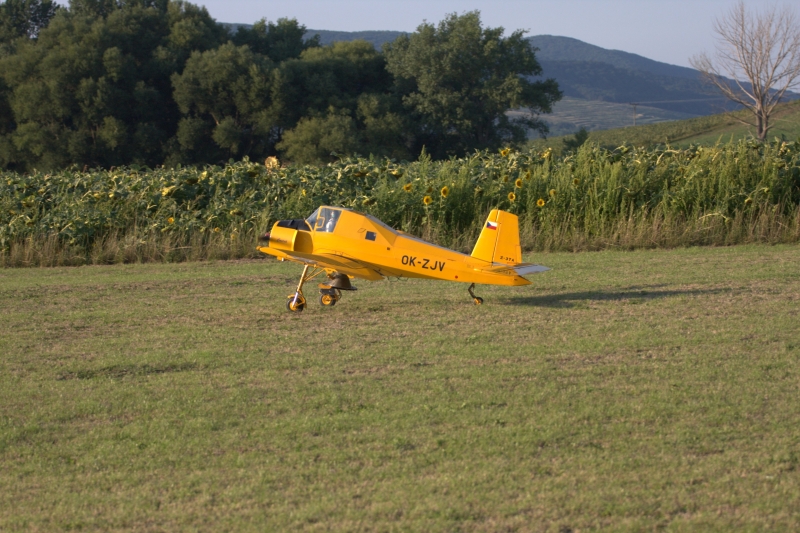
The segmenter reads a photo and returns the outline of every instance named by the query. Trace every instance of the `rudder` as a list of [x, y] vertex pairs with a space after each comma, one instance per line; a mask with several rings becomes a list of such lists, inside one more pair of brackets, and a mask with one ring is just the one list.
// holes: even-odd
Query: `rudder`
[[471, 256], [491, 263], [516, 264], [521, 263], [521, 251], [519, 235], [518, 216], [501, 210], [495, 209], [490, 212], [472, 252]]

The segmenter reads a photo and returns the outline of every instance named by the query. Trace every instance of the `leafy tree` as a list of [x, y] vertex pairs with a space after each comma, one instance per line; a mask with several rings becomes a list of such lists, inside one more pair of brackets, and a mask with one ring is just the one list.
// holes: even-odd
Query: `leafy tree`
[[57, 168], [70, 165], [109, 166], [138, 162], [153, 165], [161, 163], [170, 148], [176, 149], [177, 141], [168, 142], [175, 134], [180, 114], [171, 94], [170, 74], [181, 69], [193, 49], [206, 49], [217, 46], [225, 33], [202, 8], [171, 0], [163, 9], [146, 2], [117, 6], [104, 17], [82, 11], [61, 10], [39, 34], [37, 41], [17, 42], [15, 52], [0, 59], [0, 75], [8, 88], [8, 102], [14, 118], [13, 131], [2, 136], [6, 154], [11, 154], [8, 143], [13, 145], [13, 162], [6, 155], [4, 163], [19, 168]]
[[178, 140], [183, 151], [183, 158], [190, 162], [213, 161], [246, 155], [260, 157], [270, 153], [274, 141], [272, 116], [269, 111], [271, 62], [264, 56], [253, 53], [248, 46], [237, 47], [230, 42], [216, 49], [192, 54], [182, 74], [173, 74], [174, 98], [184, 116], [178, 127]]
[[355, 113], [349, 110], [330, 108], [326, 114], [302, 118], [294, 129], [286, 131], [277, 147], [289, 161], [302, 164], [310, 164], [333, 161], [342, 156], [358, 154], [404, 159], [410, 157], [405, 145], [405, 133], [407, 126], [401, 115], [392, 111], [393, 103], [390, 96], [366, 93], [358, 98]]
[[304, 51], [298, 59], [287, 60], [281, 64], [275, 74], [273, 88], [273, 111], [280, 127], [286, 129], [294, 127], [302, 117], [326, 114], [330, 108], [355, 111], [360, 96], [366, 92], [382, 93], [390, 91], [392, 86], [392, 76], [386, 71], [384, 57], [365, 41], [337, 42], [330, 46], [310, 48]]
[[[273, 112], [277, 125], [286, 130], [278, 147], [291, 160], [305, 163], [329, 161], [332, 153], [341, 154], [355, 153], [407, 157], [406, 132], [409, 126], [403, 117], [402, 105], [393, 91], [393, 81], [385, 66], [384, 57], [365, 41], [336, 42], [330, 46], [310, 48], [302, 53], [300, 58], [282, 63], [276, 71], [273, 88]], [[331, 133], [326, 133], [325, 128], [332, 128]]]
[[21, 37], [36, 38], [41, 30], [46, 26], [56, 13], [59, 8], [52, 0], [7, 0], [0, 5], [0, 43], [8, 42], [15, 38]]
[[301, 53], [306, 49], [319, 46], [319, 35], [307, 40], [303, 39], [307, 30], [305, 26], [298, 23], [296, 19], [281, 18], [275, 23], [262, 19], [254, 24], [251, 28], [239, 27], [232, 40], [238, 46], [247, 45], [253, 53], [269, 57], [274, 63], [280, 63], [286, 60], [300, 57]]
[[162, 12], [167, 10], [169, 0], [70, 0], [70, 8], [71, 12], [95, 17], [104, 18], [116, 10], [135, 7], [150, 8], [154, 8]]
[[7, 168], [14, 169], [14, 163], [17, 158], [16, 150], [12, 141], [10, 135], [15, 129], [15, 124], [13, 114], [8, 101], [9, 89], [0, 77], [0, 168]]
[[358, 148], [359, 144], [356, 138], [357, 134], [355, 120], [345, 111], [331, 109], [328, 115], [303, 118], [294, 129], [287, 131], [278, 147], [288, 159], [296, 163], [308, 164], [335, 159], [337, 155], [343, 155], [355, 152]]
[[564, 149], [568, 151], [574, 151], [584, 144], [588, 140], [589, 134], [585, 127], [581, 127], [574, 135], [572, 138], [565, 138], [563, 141]]
[[[417, 123], [414, 150], [417, 154], [423, 145], [435, 158], [461, 154], [477, 149], [497, 148], [507, 143], [518, 143], [524, 140], [528, 129], [546, 133], [547, 125], [536, 118], [537, 114], [551, 111], [552, 104], [562, 96], [554, 79], [532, 82], [527, 77], [540, 75], [542, 71], [535, 57], [535, 51], [523, 37], [524, 31], [517, 31], [503, 38], [504, 28], [482, 28], [479, 11], [473, 11], [463, 15], [451, 14], [437, 26], [426, 23], [421, 24], [413, 35], [400, 37], [395, 41], [384, 46], [388, 70], [395, 76], [397, 89], [403, 96], [403, 104], [413, 115]], [[505, 112], [517, 108], [527, 108], [531, 113], [519, 118], [510, 118]]]

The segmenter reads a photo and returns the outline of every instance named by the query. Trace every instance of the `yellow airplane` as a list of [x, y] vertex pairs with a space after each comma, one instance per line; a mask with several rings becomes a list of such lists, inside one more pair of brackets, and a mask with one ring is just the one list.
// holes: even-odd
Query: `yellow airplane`
[[302, 291], [304, 284], [324, 272], [328, 278], [327, 283], [319, 283], [321, 306], [333, 306], [340, 299], [342, 290], [357, 290], [350, 284], [350, 278], [377, 280], [389, 277], [424, 278], [470, 283], [468, 291], [477, 306], [484, 301], [473, 292], [476, 283], [514, 286], [531, 284], [523, 275], [546, 271], [550, 268], [530, 263], [522, 263], [517, 215], [500, 210], [492, 210], [470, 256], [429, 243], [388, 226], [373, 216], [344, 208], [321, 206], [307, 219], [283, 220], [276, 222], [270, 232], [259, 238], [267, 245], [258, 247], [259, 251], [277, 258], [305, 264], [296, 292], [288, 296], [287, 310], [301, 313], [307, 303]]

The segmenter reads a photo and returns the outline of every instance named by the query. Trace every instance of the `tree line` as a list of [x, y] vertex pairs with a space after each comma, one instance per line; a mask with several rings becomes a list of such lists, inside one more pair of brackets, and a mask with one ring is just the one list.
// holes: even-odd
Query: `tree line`
[[[321, 47], [318, 38], [304, 39], [306, 28], [293, 19], [262, 20], [233, 32], [211, 18], [206, 9], [181, 0], [72, 0], [62, 7], [49, 0], [7, 0], [0, 5], [0, 167], [21, 172], [62, 168], [70, 166], [107, 167], [136, 164], [147, 166], [214, 163], [246, 157], [259, 158], [276, 155], [297, 163], [319, 163], [347, 154], [386, 156], [399, 159], [415, 158], [423, 149], [436, 159], [523, 142], [529, 130], [548, 131], [539, 114], [548, 112], [561, 95], [555, 80], [530, 80], [543, 72], [521, 30], [505, 36], [503, 28], [484, 28], [478, 11], [450, 15], [436, 25], [427, 23], [378, 50], [365, 41], [340, 42]], [[518, 107], [532, 112], [511, 118], [505, 111]]]

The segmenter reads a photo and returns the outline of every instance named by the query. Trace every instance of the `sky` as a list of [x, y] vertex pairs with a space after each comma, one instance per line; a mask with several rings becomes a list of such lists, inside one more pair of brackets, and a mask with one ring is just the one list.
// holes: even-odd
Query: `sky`
[[[212, 17], [219, 22], [252, 23], [263, 18], [273, 21], [283, 17], [296, 19], [310, 29], [347, 31], [386, 30], [413, 32], [421, 22], [437, 23], [450, 13], [480, 10], [484, 27], [504, 27], [507, 34], [518, 29], [528, 30], [528, 35], [548, 34], [571, 37], [605, 48], [635, 53], [651, 59], [681, 66], [689, 66], [689, 58], [704, 51], [714, 52], [713, 21], [728, 11], [739, 0], [437, 0], [192, 0], [196, 4], [205, 5]], [[750, 0], [745, 3], [752, 8], [768, 4], [763, 0]]]

